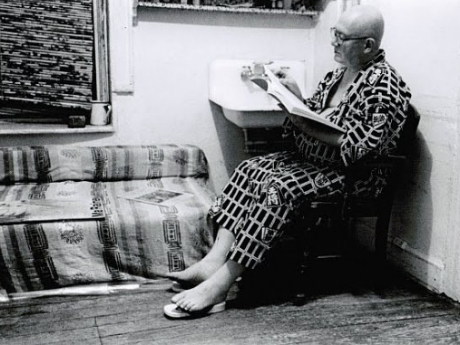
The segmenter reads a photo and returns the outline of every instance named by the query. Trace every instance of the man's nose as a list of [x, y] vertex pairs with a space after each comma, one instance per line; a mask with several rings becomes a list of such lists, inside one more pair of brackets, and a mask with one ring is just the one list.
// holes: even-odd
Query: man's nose
[[332, 39], [331, 37], [331, 44], [332, 46], [337, 47], [340, 45], [338, 42], [337, 38], [333, 37]]

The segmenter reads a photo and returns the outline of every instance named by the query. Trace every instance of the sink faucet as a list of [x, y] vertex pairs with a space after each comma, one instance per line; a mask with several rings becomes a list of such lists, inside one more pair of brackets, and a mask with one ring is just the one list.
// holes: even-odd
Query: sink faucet
[[265, 65], [268, 65], [272, 63], [272, 61], [255, 61], [252, 71], [250, 66], [243, 66], [243, 69], [241, 73], [241, 77], [243, 81], [249, 80], [260, 87], [266, 91], [268, 88], [268, 78], [265, 73]]
[[254, 62], [254, 66], [253, 71], [254, 76], [263, 76], [265, 73], [265, 63], [263, 62]]
[[244, 80], [253, 80], [254, 78], [259, 79], [264, 78], [265, 76], [265, 65], [268, 65], [272, 63], [272, 61], [256, 61], [255, 60], [254, 65], [252, 70], [250, 66], [243, 66], [243, 69], [241, 73], [241, 78]]

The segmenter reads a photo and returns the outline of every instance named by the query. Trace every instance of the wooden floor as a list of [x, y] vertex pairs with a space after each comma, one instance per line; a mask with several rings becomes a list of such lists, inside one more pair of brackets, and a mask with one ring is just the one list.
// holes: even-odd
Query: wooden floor
[[[460, 344], [460, 306], [446, 298], [429, 292], [394, 271], [390, 271], [385, 275], [377, 274], [382, 279], [377, 285], [375, 272], [363, 268], [350, 273], [339, 268], [327, 275], [315, 273], [311, 274], [317, 283], [312, 285], [309, 301], [303, 306], [294, 306], [286, 295], [293, 282], [273, 277], [254, 279], [253, 290], [243, 286], [235, 299], [229, 301], [229, 308], [224, 312], [195, 320], [169, 320], [163, 316], [162, 309], [174, 293], [168, 291], [169, 283], [165, 281], [157, 284], [145, 285], [136, 290], [101, 296], [69, 297], [51, 297], [12, 301], [0, 304], [0, 344], [8, 345], [41, 344], [169, 344], [207, 344], [211, 345], [230, 344], [323, 344], [327, 345], [340, 344], [405, 344]], [[250, 276], [245, 282], [251, 282]], [[286, 284], [278, 284], [284, 280]]]

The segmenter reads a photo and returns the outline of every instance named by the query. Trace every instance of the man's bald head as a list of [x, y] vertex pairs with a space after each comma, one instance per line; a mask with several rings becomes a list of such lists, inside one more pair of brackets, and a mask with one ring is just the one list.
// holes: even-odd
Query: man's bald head
[[384, 31], [384, 20], [382, 15], [379, 10], [374, 7], [365, 5], [358, 6], [354, 6], [344, 12], [339, 19], [342, 25], [347, 27], [350, 35], [360, 37], [369, 37], [374, 39], [376, 43], [376, 49], [379, 49], [382, 39]]

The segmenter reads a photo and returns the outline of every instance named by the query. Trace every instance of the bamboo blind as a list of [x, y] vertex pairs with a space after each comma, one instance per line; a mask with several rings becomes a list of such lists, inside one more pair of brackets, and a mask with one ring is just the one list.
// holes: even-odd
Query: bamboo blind
[[64, 108], [77, 108], [88, 109], [94, 92], [93, 80], [97, 72], [93, 71], [94, 49], [93, 0], [1, 0], [0, 5], [0, 100], [5, 104], [9, 102], [29, 104], [33, 106], [50, 106]]

